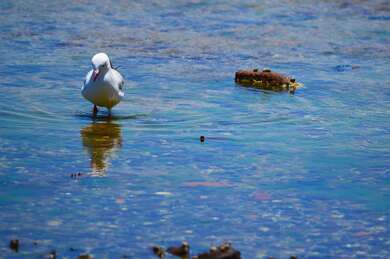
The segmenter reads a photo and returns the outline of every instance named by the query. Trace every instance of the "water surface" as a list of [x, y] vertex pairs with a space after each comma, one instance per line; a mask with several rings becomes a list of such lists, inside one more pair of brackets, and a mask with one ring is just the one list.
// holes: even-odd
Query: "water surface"
[[[182, 1], [117, 2], [111, 5], [101, 1], [77, 1], [65, 4], [61, 1], [2, 1], [0, 5], [0, 241], [0, 254], [6, 258], [40, 257], [55, 249], [58, 255], [73, 258], [86, 252], [98, 257], [154, 258], [149, 250], [151, 244], [172, 245], [188, 240], [194, 253], [207, 250], [210, 245], [229, 240], [242, 252], [243, 258], [286, 257], [293, 254], [301, 258], [329, 257], [340, 258], [361, 257], [390, 258], [389, 214], [390, 114], [390, 9], [387, 1], [366, 1]], [[90, 65], [92, 55], [100, 51], [107, 52], [126, 79], [125, 100], [113, 109], [113, 119], [108, 120], [103, 108], [97, 119], [91, 117], [92, 106], [80, 96], [80, 88]], [[292, 76], [305, 85], [293, 95], [245, 88], [234, 84], [234, 72], [239, 69], [268, 67]], [[18, 254], [8, 248], [9, 239], [20, 238], [21, 244]], [[201, 134], [207, 138], [203, 144], [198, 141]]]

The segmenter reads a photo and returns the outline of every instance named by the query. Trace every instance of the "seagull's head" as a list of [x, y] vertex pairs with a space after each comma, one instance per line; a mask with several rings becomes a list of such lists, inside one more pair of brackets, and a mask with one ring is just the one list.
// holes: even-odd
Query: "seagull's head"
[[99, 74], [106, 71], [110, 68], [111, 68], [111, 64], [108, 56], [104, 53], [97, 53], [99, 54], [95, 54], [92, 59], [93, 73], [93, 80], [95, 81]]

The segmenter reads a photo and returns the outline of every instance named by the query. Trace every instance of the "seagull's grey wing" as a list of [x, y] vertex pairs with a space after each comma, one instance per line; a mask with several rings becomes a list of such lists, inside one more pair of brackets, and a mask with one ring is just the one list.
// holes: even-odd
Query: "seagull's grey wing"
[[124, 80], [122, 76], [117, 70], [113, 69], [114, 76], [116, 81], [118, 85], [119, 90], [121, 90], [122, 92], [124, 84]]
[[88, 72], [84, 80], [83, 85], [81, 88], [81, 90], [83, 93], [91, 82], [91, 79], [93, 72], [92, 70]]
[[93, 70], [90, 70], [87, 74], [84, 81], [84, 86], [90, 82], [93, 72]]

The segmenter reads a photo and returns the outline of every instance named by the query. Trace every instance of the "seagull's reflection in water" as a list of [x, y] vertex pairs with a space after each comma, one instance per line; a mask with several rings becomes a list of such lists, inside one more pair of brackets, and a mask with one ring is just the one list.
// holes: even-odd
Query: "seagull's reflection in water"
[[91, 124], [81, 129], [80, 134], [81, 132], [82, 143], [84, 147], [91, 156], [91, 167], [93, 176], [104, 176], [106, 172], [109, 162], [109, 156], [121, 147], [122, 140], [121, 133], [121, 129], [120, 125], [112, 122], [108, 120], [109, 121], [98, 121]]

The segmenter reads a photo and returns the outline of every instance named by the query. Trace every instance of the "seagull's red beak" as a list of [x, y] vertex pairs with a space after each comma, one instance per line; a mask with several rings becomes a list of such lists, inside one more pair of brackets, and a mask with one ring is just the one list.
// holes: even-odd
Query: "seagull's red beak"
[[93, 76], [92, 74], [93, 81], [95, 81], [99, 75], [100, 73], [100, 72], [98, 69], [93, 71]]

